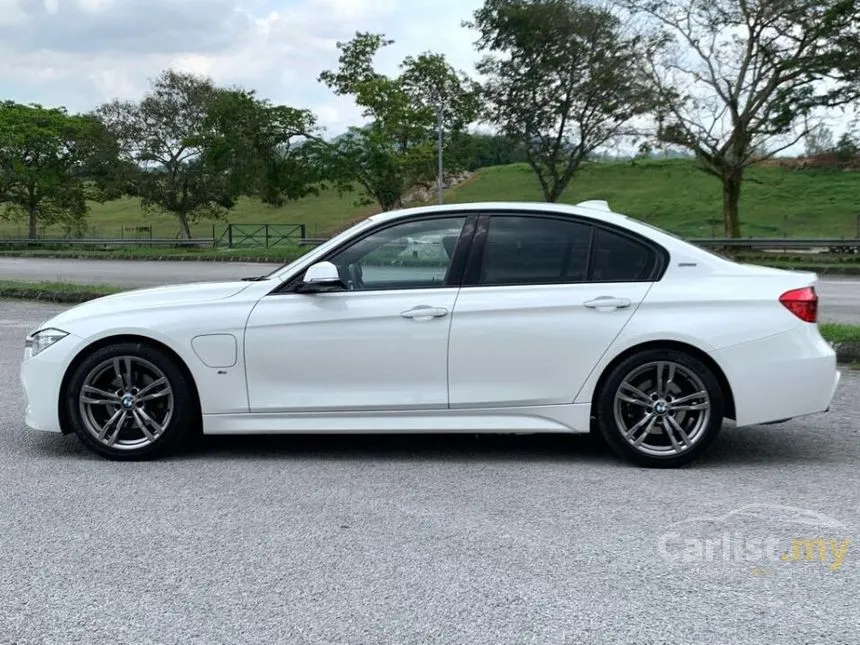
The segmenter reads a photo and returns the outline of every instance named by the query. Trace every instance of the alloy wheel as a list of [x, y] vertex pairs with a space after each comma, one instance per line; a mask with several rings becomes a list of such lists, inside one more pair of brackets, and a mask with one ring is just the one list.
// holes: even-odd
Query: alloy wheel
[[654, 361], [642, 365], [633, 370], [623, 379], [614, 396], [613, 407], [615, 421], [624, 440], [639, 453], [655, 457], [667, 457], [688, 452], [706, 433], [711, 417], [711, 399], [702, 379], [684, 365], [671, 361]]
[[157, 441], [164, 433], [173, 418], [174, 408], [174, 391], [164, 372], [151, 362], [137, 356], [117, 356], [101, 362], [85, 376], [78, 398], [80, 414], [85, 428], [100, 444], [117, 450], [133, 450], [147, 446]]

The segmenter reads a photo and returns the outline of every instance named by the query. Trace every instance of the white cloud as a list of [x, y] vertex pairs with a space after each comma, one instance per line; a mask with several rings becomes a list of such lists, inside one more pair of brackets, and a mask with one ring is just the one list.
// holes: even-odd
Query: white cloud
[[21, 6], [19, 0], [0, 0], [0, 28], [12, 25], [20, 24], [26, 21], [27, 15]]
[[107, 10], [110, 7], [115, 4], [115, 0], [77, 0], [77, 4], [82, 10], [93, 13]]
[[471, 72], [475, 56], [471, 45], [474, 35], [459, 25], [480, 4], [478, 0], [213, 0], [0, 0], [0, 84], [5, 98], [48, 105], [66, 105], [72, 110], [88, 110], [111, 98], [137, 98], [148, 88], [149, 80], [168, 67], [209, 75], [219, 83], [245, 86], [274, 101], [315, 110], [322, 124], [335, 131], [360, 122], [360, 113], [349, 99], [335, 96], [317, 81], [320, 72], [337, 66], [336, 42], [348, 40], [358, 31], [382, 32], [397, 43], [380, 55], [380, 67], [391, 73], [405, 56], [428, 50], [445, 52], [454, 64]]

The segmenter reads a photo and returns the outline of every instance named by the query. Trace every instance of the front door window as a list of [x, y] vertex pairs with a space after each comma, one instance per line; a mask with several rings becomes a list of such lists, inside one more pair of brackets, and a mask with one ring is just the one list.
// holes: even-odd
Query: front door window
[[353, 291], [407, 289], [426, 289], [444, 287], [455, 249], [465, 222], [465, 216], [437, 219], [421, 220], [392, 226], [371, 234], [333, 256], [329, 260], [337, 266], [341, 277], [348, 289]]

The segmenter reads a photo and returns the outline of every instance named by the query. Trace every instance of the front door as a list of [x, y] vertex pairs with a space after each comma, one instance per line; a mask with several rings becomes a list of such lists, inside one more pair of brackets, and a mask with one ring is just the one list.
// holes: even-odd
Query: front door
[[373, 232], [324, 259], [336, 265], [347, 288], [343, 291], [312, 294], [287, 293], [265, 296], [254, 309], [248, 321], [245, 344], [250, 412], [344, 411], [447, 408], [448, 334], [460, 280], [451, 276], [452, 261], [466, 218], [448, 216], [397, 223]]

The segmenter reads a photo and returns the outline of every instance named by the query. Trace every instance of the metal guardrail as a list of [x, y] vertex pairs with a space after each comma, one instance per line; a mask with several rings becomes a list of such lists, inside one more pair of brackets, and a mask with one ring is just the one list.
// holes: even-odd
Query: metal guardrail
[[855, 246], [860, 245], [860, 238], [690, 238], [686, 240], [694, 244], [708, 246], [748, 246], [771, 247], [775, 248], [786, 247], [808, 248], [832, 246], [838, 245]]
[[299, 243], [306, 238], [306, 224], [227, 224], [226, 228], [217, 239], [219, 245], [225, 245], [229, 248], [268, 248]]
[[699, 238], [687, 239], [687, 241], [698, 246], [713, 248], [725, 248], [757, 250], [796, 250], [825, 249], [830, 252], [837, 253], [860, 253], [860, 238]]
[[0, 238], [0, 247], [5, 246], [115, 246], [178, 247], [214, 247], [216, 240], [212, 238], [179, 239], [171, 238], [135, 238], [115, 239], [93, 238], [36, 238], [32, 239], [10, 238]]

